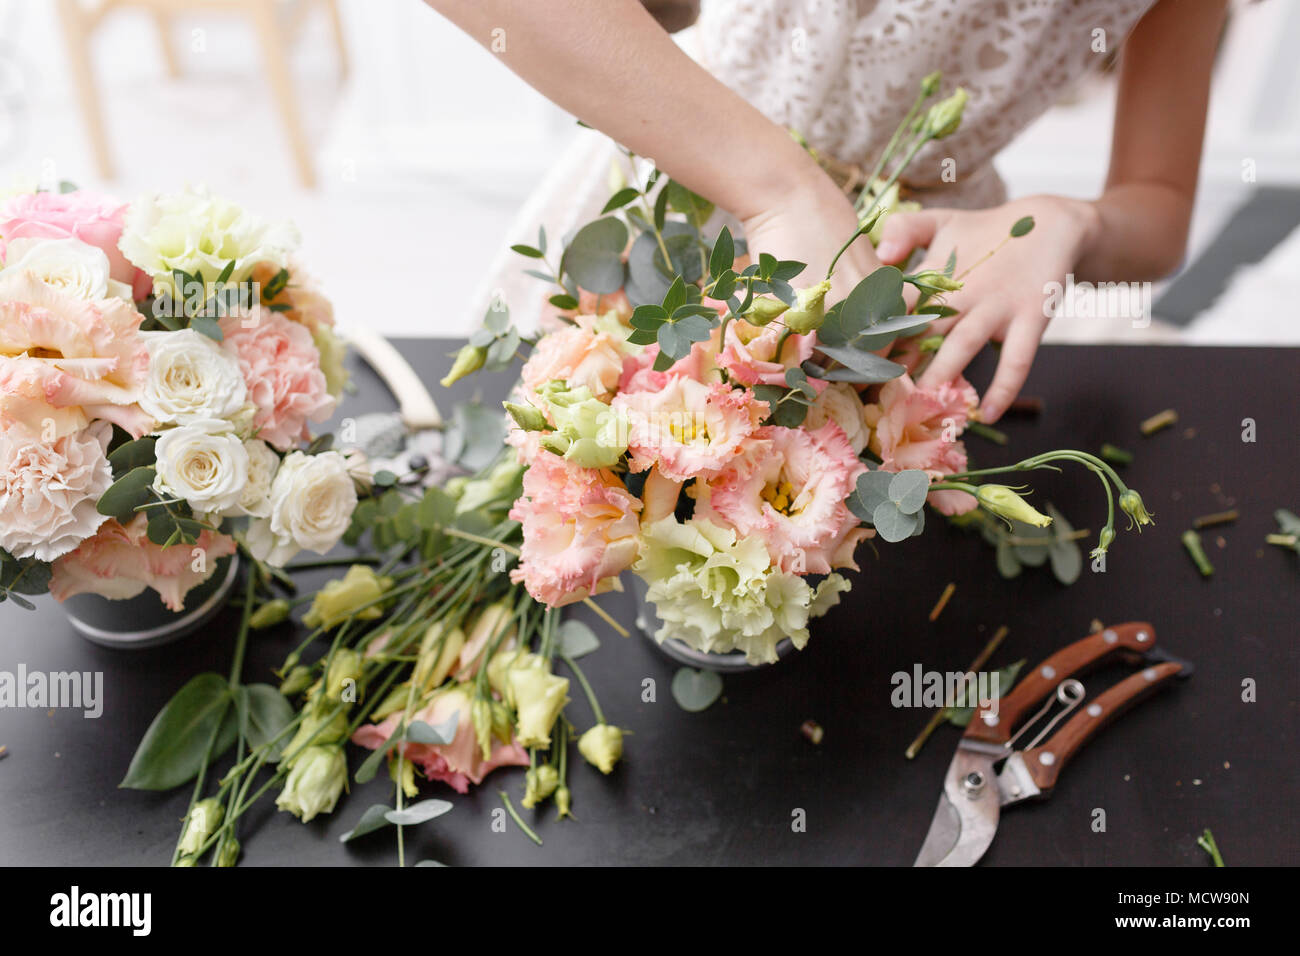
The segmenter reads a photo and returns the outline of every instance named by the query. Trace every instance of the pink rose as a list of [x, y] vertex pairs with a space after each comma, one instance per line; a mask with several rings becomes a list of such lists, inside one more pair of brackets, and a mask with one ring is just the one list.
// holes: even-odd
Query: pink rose
[[815, 430], [766, 426], [759, 429], [746, 452], [712, 478], [697, 483], [695, 517], [735, 530], [740, 536], [758, 536], [782, 571], [799, 574], [825, 574], [838, 567], [856, 568], [853, 555], [858, 543], [871, 535], [845, 505], [865, 467], [854, 452], [842, 429], [832, 421]]
[[310, 436], [308, 422], [322, 423], [332, 415], [337, 401], [328, 392], [326, 380], [320, 365], [320, 356], [307, 327], [257, 305], [247, 316], [227, 316], [219, 321], [224, 335], [223, 347], [235, 355], [244, 377], [250, 401], [256, 406], [254, 422], [258, 437], [282, 451], [288, 451]]
[[616, 577], [636, 559], [641, 503], [625, 489], [620, 481], [607, 471], [579, 467], [556, 455], [540, 454], [524, 474], [523, 493], [510, 512], [510, 517], [522, 524], [524, 538], [519, 566], [511, 572], [512, 580], [523, 583], [534, 598], [550, 607], [565, 605], [611, 588]]
[[664, 477], [677, 481], [715, 473], [728, 464], [758, 427], [759, 423], [768, 413], [767, 403], [756, 400], [750, 390], [733, 388], [722, 384], [706, 385], [691, 378], [676, 376], [668, 379], [659, 390], [619, 394], [612, 403], [612, 407], [627, 417], [631, 471], [641, 472], [656, 464]]
[[94, 593], [110, 599], [124, 599], [137, 596], [148, 587], [154, 589], [168, 608], [177, 612], [183, 610], [185, 597], [192, 588], [206, 581], [215, 571], [218, 560], [234, 553], [237, 548], [232, 537], [205, 529], [192, 545], [159, 546], [149, 540], [146, 533], [148, 516], [141, 512], [125, 526], [112, 519], [105, 522], [96, 533], [53, 564], [50, 593], [59, 602], [79, 593]]
[[138, 438], [149, 430], [153, 422], [136, 404], [148, 373], [149, 354], [139, 328], [143, 317], [133, 305], [115, 298], [89, 302], [41, 282], [26, 271], [0, 277], [0, 423], [21, 419], [37, 432], [44, 428], [43, 417], [54, 421], [61, 434], [84, 425], [89, 419], [102, 418], [114, 422]]
[[[409, 742], [398, 745], [403, 756], [421, 769], [426, 779], [442, 781], [460, 793], [466, 793], [470, 784], [479, 785], [492, 770], [502, 766], [527, 766], [529, 762], [527, 751], [515, 741], [506, 744], [493, 737], [493, 750], [485, 761], [476, 737], [471, 715], [471, 695], [462, 684], [440, 692], [423, 708], [412, 715], [412, 722], [420, 721], [436, 727], [457, 715], [457, 729], [452, 743], [443, 745], [423, 744]], [[396, 730], [402, 716], [398, 711], [377, 724], [362, 725], [353, 733], [352, 742], [372, 750], [383, 747]]]
[[[963, 377], [933, 389], [921, 389], [905, 374], [885, 384], [876, 403], [868, 406], [864, 414], [873, 431], [870, 447], [882, 458], [882, 470], [895, 472], [910, 469], [923, 469], [934, 478], [963, 471], [967, 463], [965, 446], [959, 439], [978, 404], [978, 393]], [[928, 501], [944, 514], [958, 514], [970, 510], [976, 505], [972, 496], [958, 492], [941, 491], [931, 493]]]
[[134, 284], [138, 270], [127, 261], [118, 247], [128, 204], [83, 190], [67, 193], [42, 192], [12, 196], [0, 206], [0, 254], [4, 251], [3, 241], [22, 238], [74, 238], [102, 250], [108, 258], [113, 279], [129, 284]]
[[[791, 334], [785, 338], [778, 357], [777, 346], [786, 330], [779, 322], [771, 322], [760, 330], [744, 321], [734, 321], [727, 326], [726, 345], [718, 357], [718, 364], [736, 381], [745, 385], [765, 384], [785, 386], [785, 370], [800, 365], [812, 356], [816, 336]], [[818, 379], [809, 379], [814, 388], [820, 391], [826, 383]]]
[[17, 558], [33, 557], [48, 562], [70, 551], [97, 530], [107, 519], [95, 509], [99, 498], [113, 482], [106, 452], [113, 431], [107, 421], [97, 421], [86, 429], [47, 442], [21, 424], [0, 429], [0, 547]]

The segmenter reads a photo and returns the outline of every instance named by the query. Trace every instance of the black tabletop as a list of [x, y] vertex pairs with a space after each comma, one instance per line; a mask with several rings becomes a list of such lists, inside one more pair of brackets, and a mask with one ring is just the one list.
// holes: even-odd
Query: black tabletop
[[[676, 667], [643, 637], [620, 638], [583, 609], [604, 645], [583, 661], [610, 720], [632, 730], [624, 762], [607, 778], [582, 764], [570, 770], [576, 822], [556, 823], [551, 806], [529, 817], [545, 844], [537, 847], [512, 825], [500, 833], [492, 825], [503, 786], [519, 800], [522, 770], [500, 770], [466, 797], [429, 783], [426, 794], [451, 798], [454, 811], [408, 833], [408, 860], [430, 858], [449, 864], [911, 864], [925, 835], [959, 731], [943, 726], [913, 762], [903, 752], [930, 712], [891, 706], [892, 673], [965, 668], [1000, 624], [1011, 632], [993, 662], [1036, 661], [1087, 632], [1091, 621], [1151, 620], [1162, 645], [1195, 663], [1195, 676], [1143, 703], [1098, 735], [1064, 771], [1051, 800], [1007, 809], [985, 865], [1207, 865], [1194, 837], [1209, 826], [1229, 865], [1300, 863], [1298, 730], [1300, 569], [1296, 554], [1263, 543], [1277, 506], [1300, 511], [1300, 351], [1279, 348], [1043, 347], [1025, 391], [1046, 401], [1041, 417], [1005, 420], [1006, 448], [972, 436], [967, 442], [980, 465], [1008, 462], [1042, 450], [1116, 443], [1137, 453], [1124, 474], [1155, 514], [1156, 527], [1119, 537], [1105, 569], [1064, 588], [1042, 567], [1004, 581], [983, 541], [933, 519], [923, 537], [864, 549], [852, 594], [815, 628], [808, 648], [780, 665], [725, 679], [724, 698], [702, 714], [679, 710], [668, 689]], [[0, 606], [0, 670], [104, 672], [104, 715], [88, 720], [78, 711], [0, 710], [0, 864], [166, 864], [189, 791], [158, 794], [116, 789], [132, 753], [157, 709], [195, 672], [228, 670], [236, 621], [229, 611], [202, 632], [167, 647], [129, 653], [98, 648], [76, 635], [55, 602], [42, 598], [35, 613]], [[304, 826], [266, 801], [241, 830], [247, 864], [388, 864], [396, 859], [391, 833], [381, 831], [345, 846], [337, 841], [369, 805], [391, 797], [384, 775], [348, 795], [334, 814]], [[1053, 501], [1078, 527], [1098, 528], [1106, 505], [1095, 477], [1075, 471], [1034, 477], [1038, 497]], [[1215, 575], [1202, 579], [1179, 542], [1195, 516], [1232, 507], [1241, 513], [1236, 523], [1203, 532]], [[300, 635], [281, 628], [250, 643], [245, 679], [265, 681]], [[456, 342], [409, 339], [400, 348], [430, 382], [444, 373]], [[344, 414], [395, 407], [369, 369], [353, 364], [359, 392], [345, 403]], [[499, 398], [509, 383], [502, 375], [472, 379], [452, 394]], [[1142, 438], [1138, 421], [1169, 406], [1179, 411], [1177, 426]], [[626, 624], [634, 619], [631, 597], [608, 594], [600, 603]], [[952, 601], [934, 624], [927, 615], [946, 583], [957, 585]], [[1123, 673], [1110, 669], [1085, 680], [1092, 695]], [[815, 746], [799, 730], [806, 719], [822, 725], [825, 739]], [[971, 376], [986, 385], [992, 365], [986, 355]], [[1242, 441], [1244, 418], [1255, 421], [1255, 442]], [[570, 712], [585, 724], [587, 704], [579, 699]]]

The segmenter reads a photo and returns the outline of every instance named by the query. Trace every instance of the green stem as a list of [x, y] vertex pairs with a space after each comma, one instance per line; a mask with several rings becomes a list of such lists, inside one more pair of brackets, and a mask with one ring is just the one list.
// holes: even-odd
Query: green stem
[[533, 842], [539, 846], [543, 845], [543, 841], [523, 820], [514, 807], [512, 802], [506, 791], [502, 790], [499, 794], [509, 814], [514, 821], [520, 828]]
[[595, 694], [584, 673], [572, 658], [561, 652], [560, 657], [569, 668], [574, 672], [588, 699], [597, 723], [605, 724], [606, 720]]

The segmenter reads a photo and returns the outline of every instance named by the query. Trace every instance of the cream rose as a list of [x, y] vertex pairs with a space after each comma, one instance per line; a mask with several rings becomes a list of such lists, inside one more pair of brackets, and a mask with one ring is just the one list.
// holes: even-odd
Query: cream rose
[[6, 259], [3, 272], [27, 272], [46, 285], [60, 289], [82, 299], [99, 300], [112, 296], [131, 301], [131, 290], [127, 284], [110, 279], [111, 268], [107, 255], [100, 249], [74, 238], [49, 239], [33, 238], [11, 239], [5, 251]]
[[106, 453], [112, 430], [110, 423], [100, 420], [82, 430], [60, 437], [50, 443], [41, 442], [39, 435], [16, 423], [0, 430], [0, 547], [15, 557], [51, 561], [76, 548], [86, 538], [93, 534], [107, 518], [96, 511], [98, 499], [113, 481]]
[[344, 456], [334, 451], [311, 456], [295, 450], [282, 461], [271, 488], [269, 517], [252, 521], [247, 534], [248, 545], [257, 558], [278, 566], [287, 563], [301, 548], [324, 554], [335, 545], [349, 526], [358, 499]]
[[205, 514], [226, 514], [236, 512], [248, 481], [249, 459], [247, 450], [228, 422], [217, 420], [199, 420], [164, 432], [157, 440], [155, 451], [157, 473], [153, 487], [161, 496], [183, 498], [195, 512]]
[[200, 420], [231, 419], [242, 410], [247, 398], [246, 385], [238, 362], [212, 339], [189, 328], [176, 331], [143, 333], [150, 356], [149, 372], [138, 404], [160, 425], [185, 424]]
[[834, 421], [844, 432], [855, 454], [860, 454], [870, 441], [870, 430], [864, 418], [864, 407], [854, 387], [847, 383], [830, 383], [809, 409], [805, 423], [805, 428], [816, 431], [828, 421]]
[[249, 462], [247, 484], [241, 496], [239, 504], [241, 511], [250, 516], [264, 518], [269, 516], [271, 507], [270, 494], [273, 481], [280, 464], [280, 456], [263, 441], [256, 439], [251, 439], [244, 442]]

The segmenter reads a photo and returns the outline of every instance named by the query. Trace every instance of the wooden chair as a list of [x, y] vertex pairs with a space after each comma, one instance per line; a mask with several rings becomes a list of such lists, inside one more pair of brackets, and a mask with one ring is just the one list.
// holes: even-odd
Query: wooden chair
[[[341, 77], [348, 73], [348, 58], [337, 0], [296, 0], [287, 4], [279, 0], [96, 0], [88, 5], [80, 0], [58, 0], [58, 8], [67, 46], [71, 71], [99, 174], [106, 179], [113, 179], [115, 172], [92, 67], [92, 43], [95, 31], [107, 15], [119, 9], [137, 9], [149, 13], [156, 25], [162, 51], [162, 62], [170, 78], [180, 76], [180, 65], [170, 32], [172, 16], [203, 10], [237, 13], [248, 18], [256, 32], [272, 94], [277, 104], [300, 181], [307, 189], [315, 186], [315, 172], [284, 51], [293, 43], [307, 14], [315, 7], [323, 5], [328, 15], [337, 50]], [[283, 7], [288, 17], [280, 16]]]

